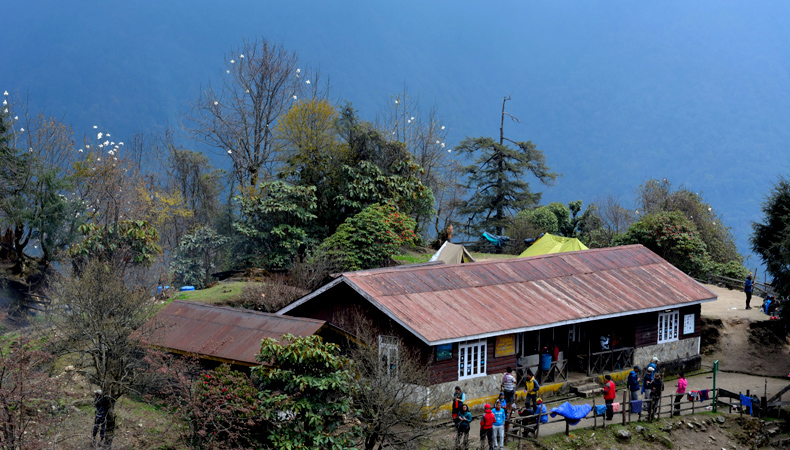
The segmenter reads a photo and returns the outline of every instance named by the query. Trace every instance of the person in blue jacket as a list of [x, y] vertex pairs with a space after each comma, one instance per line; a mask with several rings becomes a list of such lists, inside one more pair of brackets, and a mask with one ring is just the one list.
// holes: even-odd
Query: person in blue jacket
[[640, 368], [638, 365], [634, 365], [633, 370], [629, 374], [627, 380], [627, 386], [630, 392], [631, 397], [631, 401], [639, 400], [639, 393], [640, 389], [639, 376]]
[[540, 419], [540, 423], [547, 423], [549, 419], [548, 412], [546, 407], [543, 403], [541, 398], [538, 398], [536, 402], [537, 402], [537, 408], [535, 414], [539, 414], [540, 416], [539, 421]]
[[502, 407], [501, 402], [497, 399], [493, 412], [495, 420], [493, 425], [494, 443], [494, 450], [504, 450], [504, 444], [505, 432], [504, 427], [507, 416], [506, 410]]

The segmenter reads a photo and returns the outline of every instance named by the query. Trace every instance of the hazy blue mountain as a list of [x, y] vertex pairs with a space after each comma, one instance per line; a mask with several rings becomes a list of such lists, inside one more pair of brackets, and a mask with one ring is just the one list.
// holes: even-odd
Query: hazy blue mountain
[[27, 95], [33, 108], [43, 108], [73, 124], [78, 133], [88, 132], [95, 124], [119, 137], [177, 122], [187, 103], [197, 97], [201, 85], [219, 75], [223, 55], [247, 37], [261, 36], [281, 42], [331, 79], [334, 98], [352, 101], [363, 117], [372, 118], [405, 82], [425, 107], [435, 102], [450, 131], [447, 144], [455, 144], [466, 136], [496, 136], [503, 95], [513, 95], [507, 111], [521, 119], [521, 124], [506, 123], [506, 133], [514, 139], [531, 139], [545, 152], [551, 168], [565, 174], [557, 185], [545, 191], [545, 201], [591, 200], [613, 191], [630, 202], [634, 188], [649, 177], [664, 178], [701, 192], [733, 228], [741, 249], [745, 253], [750, 221], [759, 219], [759, 206], [772, 181], [787, 169], [785, 145], [790, 137], [790, 2], [678, 1], [647, 3], [626, 1], [497, 2], [447, 1], [227, 1], [76, 1], [30, 0], [3, 5], [0, 88]]

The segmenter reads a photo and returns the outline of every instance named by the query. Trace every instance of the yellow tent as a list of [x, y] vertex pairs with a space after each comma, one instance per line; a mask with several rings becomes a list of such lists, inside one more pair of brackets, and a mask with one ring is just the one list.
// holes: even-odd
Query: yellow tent
[[536, 241], [522, 253], [518, 257], [527, 257], [547, 254], [580, 250], [585, 250], [589, 248], [576, 238], [569, 238], [552, 235], [546, 232], [541, 238]]

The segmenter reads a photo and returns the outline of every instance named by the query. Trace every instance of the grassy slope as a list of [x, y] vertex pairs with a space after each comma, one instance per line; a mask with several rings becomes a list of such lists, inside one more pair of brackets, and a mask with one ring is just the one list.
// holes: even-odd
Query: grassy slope
[[182, 300], [195, 301], [212, 304], [215, 303], [221, 303], [240, 295], [245, 285], [250, 282], [242, 281], [228, 281], [219, 283], [209, 288], [200, 290], [179, 292], [170, 298], [174, 300]]

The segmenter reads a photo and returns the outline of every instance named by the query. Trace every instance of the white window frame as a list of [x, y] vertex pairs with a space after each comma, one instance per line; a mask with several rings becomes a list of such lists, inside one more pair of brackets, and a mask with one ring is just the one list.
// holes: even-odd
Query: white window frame
[[461, 380], [485, 376], [487, 367], [487, 341], [484, 339], [482, 340], [459, 343], [458, 358], [458, 379]]
[[659, 344], [677, 341], [679, 340], [680, 325], [679, 320], [679, 311], [677, 310], [666, 312], [658, 313], [658, 330], [657, 343]]
[[393, 378], [397, 378], [398, 374], [399, 358], [399, 342], [397, 337], [391, 336], [379, 335], [379, 362], [380, 360], [379, 370], [386, 376]]
[[688, 314], [684, 315], [683, 330], [683, 334], [686, 335], [693, 334], [695, 331], [695, 316], [692, 312], [692, 314]]

